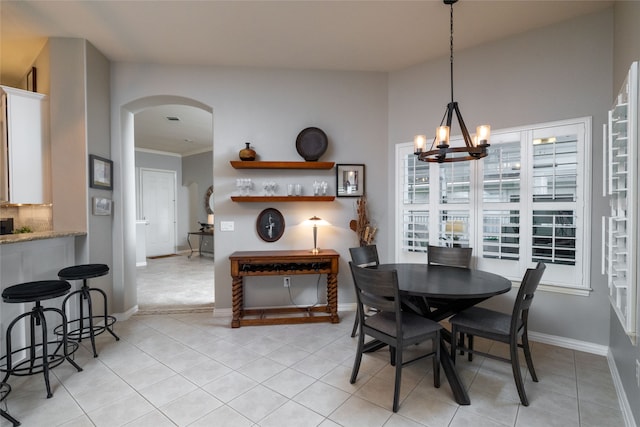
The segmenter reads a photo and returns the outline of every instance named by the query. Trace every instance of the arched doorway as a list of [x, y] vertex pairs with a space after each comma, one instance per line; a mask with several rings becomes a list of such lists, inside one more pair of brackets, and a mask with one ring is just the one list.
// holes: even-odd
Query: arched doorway
[[[207, 112], [212, 115], [213, 111], [211, 107], [192, 99], [178, 96], [161, 95], [142, 98], [123, 105], [120, 109], [119, 123], [115, 126], [120, 132], [120, 143], [112, 148], [115, 154], [114, 158], [120, 158], [120, 164], [115, 166], [115, 174], [121, 177], [122, 181], [121, 187], [114, 191], [114, 200], [120, 204], [120, 209], [115, 209], [113, 229], [114, 262], [114, 310], [127, 316], [137, 312], [136, 265], [136, 222], [139, 202], [136, 195], [135, 130], [135, 115], [143, 110], [164, 105], [181, 105], [194, 107]], [[211, 135], [213, 135], [213, 115], [211, 121]], [[213, 185], [213, 170], [211, 170], [211, 182]], [[211, 142], [213, 148], [213, 136]]]

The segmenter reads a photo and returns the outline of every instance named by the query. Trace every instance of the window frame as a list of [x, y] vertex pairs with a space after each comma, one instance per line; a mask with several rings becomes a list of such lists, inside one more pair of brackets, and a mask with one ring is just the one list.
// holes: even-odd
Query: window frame
[[[469, 236], [469, 246], [474, 247], [474, 267], [481, 269], [495, 271], [513, 281], [517, 286], [525, 270], [535, 264], [532, 246], [535, 237], [533, 233], [533, 211], [574, 211], [575, 229], [575, 243], [575, 265], [564, 265], [547, 262], [547, 270], [539, 289], [568, 294], [588, 296], [592, 290], [590, 286], [591, 266], [591, 242], [589, 233], [591, 221], [591, 192], [592, 188], [591, 153], [592, 117], [582, 117], [572, 119], [528, 125], [492, 131], [492, 146], [513, 141], [513, 135], [519, 136], [520, 145], [519, 202], [488, 202], [484, 200], [482, 183], [484, 179], [484, 159], [469, 162], [471, 183], [468, 203], [441, 203], [440, 196], [442, 192], [438, 178], [442, 173], [440, 167], [453, 164], [428, 163], [429, 182], [428, 199], [423, 203], [413, 203], [405, 198], [406, 174], [404, 168], [411, 168], [406, 162], [413, 150], [412, 142], [396, 144], [396, 238], [396, 262], [426, 262], [426, 253], [418, 251], [409, 256], [403, 252], [403, 229], [403, 212], [408, 210], [429, 212], [429, 244], [438, 244], [442, 226], [440, 219], [442, 210], [463, 211], [468, 209], [469, 219], [465, 229]], [[556, 200], [534, 201], [533, 139], [548, 132], [558, 135], [567, 130], [575, 132], [577, 137], [575, 145], [576, 172], [575, 200]], [[518, 207], [519, 247], [518, 260], [485, 258], [483, 241], [484, 217], [487, 212], [508, 211], [514, 212], [514, 206]], [[451, 145], [460, 144], [461, 137], [451, 138]], [[414, 166], [422, 163], [414, 159]], [[561, 246], [553, 244], [554, 251]]]

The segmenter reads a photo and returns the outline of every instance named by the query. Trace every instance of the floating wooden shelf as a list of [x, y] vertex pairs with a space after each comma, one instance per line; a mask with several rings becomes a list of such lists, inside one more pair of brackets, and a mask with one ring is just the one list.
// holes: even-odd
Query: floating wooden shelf
[[231, 166], [236, 169], [306, 169], [325, 170], [332, 169], [336, 163], [332, 162], [314, 162], [282, 161], [230, 161]]
[[235, 202], [325, 202], [334, 201], [335, 196], [231, 196], [231, 200]]

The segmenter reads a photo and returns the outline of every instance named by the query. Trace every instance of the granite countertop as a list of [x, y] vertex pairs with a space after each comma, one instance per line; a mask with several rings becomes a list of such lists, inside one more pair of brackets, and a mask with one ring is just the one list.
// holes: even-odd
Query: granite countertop
[[45, 231], [43, 232], [38, 232], [14, 234], [0, 235], [0, 245], [5, 244], [9, 244], [16, 243], [39, 240], [56, 238], [65, 237], [81, 236], [85, 236], [87, 233], [83, 231]]

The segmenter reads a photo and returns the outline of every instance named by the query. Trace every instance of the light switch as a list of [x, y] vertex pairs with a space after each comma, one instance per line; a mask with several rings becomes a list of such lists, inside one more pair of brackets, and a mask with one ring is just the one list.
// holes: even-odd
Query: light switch
[[220, 224], [220, 231], [234, 231], [234, 221], [221, 221]]

